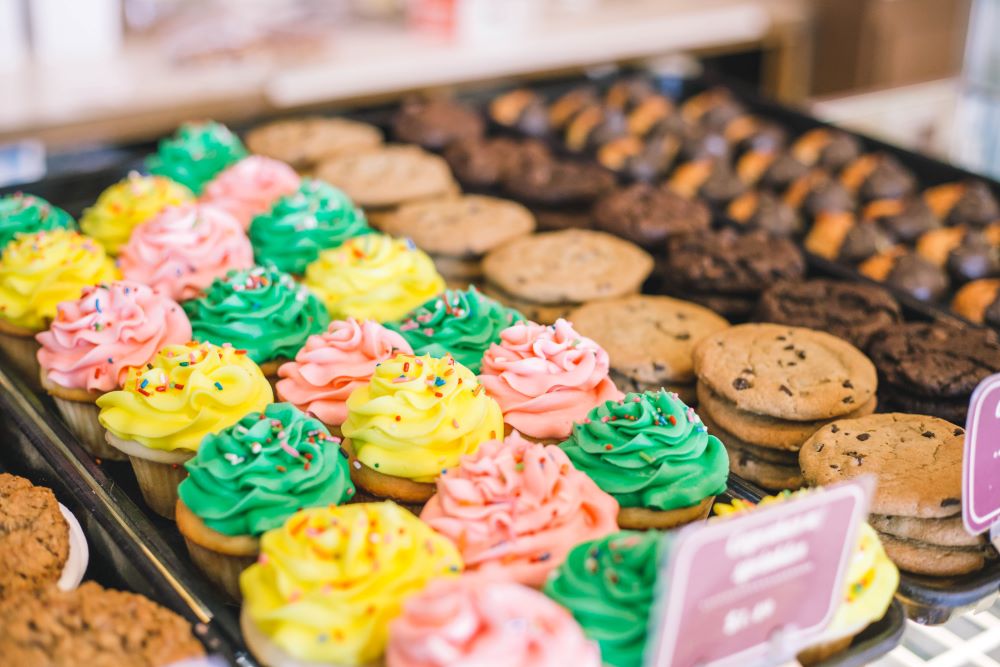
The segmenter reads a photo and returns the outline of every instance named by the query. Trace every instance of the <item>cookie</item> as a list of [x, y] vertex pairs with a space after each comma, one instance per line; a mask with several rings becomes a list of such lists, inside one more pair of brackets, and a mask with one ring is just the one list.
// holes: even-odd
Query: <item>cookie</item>
[[858, 270], [861, 274], [875, 281], [884, 283], [922, 301], [939, 301], [948, 291], [950, 284], [948, 276], [942, 268], [928, 261], [918, 254], [909, 251], [902, 246], [895, 246], [869, 258], [859, 265]]
[[588, 162], [567, 160], [538, 154], [524, 160], [517, 170], [513, 170], [504, 177], [503, 190], [515, 199], [526, 203], [553, 207], [575, 205], [590, 205], [605, 192], [611, 189], [615, 183], [613, 174], [598, 164]]
[[869, 518], [869, 524], [881, 533], [890, 535], [899, 539], [919, 541], [928, 544], [950, 547], [982, 547], [985, 543], [985, 537], [981, 535], [970, 535], [965, 529], [962, 517], [957, 515], [951, 517], [935, 519], [920, 519], [909, 517], [872, 514]]
[[819, 486], [832, 484], [867, 474], [876, 475], [878, 483], [870, 511], [875, 514], [931, 519], [954, 517], [961, 513], [962, 465], [964, 430], [952, 423], [934, 417], [886, 412], [855, 419], [836, 421], [820, 429], [803, 444], [799, 456], [803, 477], [809, 485]]
[[856, 197], [826, 171], [812, 170], [792, 183], [784, 194], [785, 203], [795, 209], [802, 210], [809, 218], [814, 218], [821, 213], [852, 211], [856, 208]]
[[986, 565], [987, 553], [984, 548], [969, 548], [939, 547], [915, 541], [900, 539], [890, 535], [880, 533], [880, 540], [889, 558], [902, 570], [916, 574], [935, 576], [959, 576], [980, 570]]
[[643, 139], [631, 135], [613, 140], [601, 146], [597, 151], [597, 159], [600, 164], [617, 173], [624, 174], [628, 179], [639, 182], [656, 183], [663, 177], [672, 166], [681, 146], [680, 136], [672, 132], [655, 131]]
[[708, 209], [702, 202], [685, 198], [665, 188], [642, 183], [638, 183], [614, 190], [603, 196], [593, 205], [592, 216], [597, 228], [624, 238], [646, 248], [659, 248], [671, 237], [679, 234], [700, 232], [708, 229], [711, 223], [711, 215]]
[[443, 154], [453, 172], [455, 177], [463, 187], [482, 190], [498, 187], [507, 174], [517, 170], [523, 161], [541, 159], [549, 154], [548, 149], [534, 140], [519, 141], [505, 137], [489, 138], [476, 138], [456, 141], [448, 145]]
[[567, 230], [526, 236], [511, 241], [488, 253], [483, 261], [483, 271], [486, 281], [512, 297], [544, 305], [578, 304], [596, 299], [621, 296], [637, 292], [652, 270], [653, 259], [638, 246], [603, 232], [584, 230]]
[[719, 426], [706, 414], [701, 416], [709, 432], [719, 438], [723, 443], [729, 457], [731, 473], [768, 490], [778, 491], [799, 489], [804, 484], [795, 453], [754, 446]]
[[905, 199], [890, 199], [873, 201], [866, 205], [862, 211], [862, 218], [874, 221], [892, 237], [895, 242], [911, 244], [916, 242], [919, 237], [928, 232], [941, 227], [941, 221], [922, 197], [909, 197]]
[[987, 323], [995, 327], [1000, 327], [1000, 279], [983, 279], [970, 282], [962, 287], [956, 294], [952, 302], [951, 307], [956, 313], [970, 321], [977, 324]]
[[846, 341], [824, 332], [772, 324], [744, 324], [710, 335], [695, 348], [693, 360], [698, 381], [741, 410], [780, 419], [805, 421], [829, 419], [854, 412], [874, 397], [877, 384], [875, 368], [865, 355]]
[[[624, 297], [590, 302], [571, 312], [568, 317], [578, 332], [595, 341], [609, 353], [612, 372], [629, 380], [632, 387], [628, 391], [641, 392], [667, 386], [692, 385], [695, 379], [692, 358], [693, 349], [704, 337], [729, 326], [725, 319], [706, 309], [691, 303], [663, 296], [632, 295]], [[626, 390], [616, 381], [621, 391]]]
[[967, 225], [977, 227], [982, 227], [1000, 219], [1000, 205], [988, 185], [980, 181], [945, 183], [923, 191], [923, 198], [939, 217], [943, 218], [949, 226]]
[[840, 174], [840, 181], [849, 192], [858, 196], [861, 201], [868, 201], [884, 199], [900, 199], [911, 194], [916, 188], [916, 177], [893, 156], [882, 153], [870, 153], [859, 157], [846, 166]]
[[20, 592], [38, 591], [52, 586], [59, 580], [69, 556], [69, 528], [60, 511], [58, 502], [50, 489], [33, 485], [28, 479], [0, 472], [0, 601]]
[[457, 186], [444, 159], [415, 146], [387, 145], [373, 150], [331, 158], [320, 163], [317, 169], [317, 177], [341, 189], [359, 206], [379, 208], [395, 206], [417, 200], [444, 196], [457, 192]]
[[810, 252], [824, 258], [854, 265], [893, 248], [893, 239], [881, 226], [870, 220], [859, 220], [850, 210], [836, 212], [822, 212], [817, 215], [804, 241], [806, 249]]
[[372, 125], [343, 118], [330, 118], [317, 116], [274, 121], [255, 128], [246, 135], [246, 145], [251, 152], [285, 162], [299, 169], [308, 168], [328, 157], [364, 151], [379, 146], [382, 142], [382, 132]]
[[809, 166], [817, 166], [832, 172], [837, 172], [859, 156], [861, 151], [861, 146], [859, 140], [848, 133], [830, 128], [821, 127], [808, 131], [799, 137], [793, 144], [790, 150], [791, 154], [800, 162]]
[[538, 93], [532, 90], [522, 88], [513, 90], [498, 96], [490, 102], [488, 112], [491, 120], [501, 126], [517, 130], [526, 135], [536, 137], [542, 137], [550, 132], [548, 112], [545, 102]]
[[514, 296], [487, 282], [476, 286], [483, 294], [501, 303], [522, 313], [530, 321], [545, 324], [551, 324], [561, 318], [566, 318], [572, 310], [580, 304], [572, 303], [543, 304]]
[[[729, 433], [739, 433], [741, 440], [751, 445], [790, 452], [797, 452], [805, 440], [832, 420], [794, 421], [774, 418], [741, 410], [719, 396], [703, 383], [699, 383], [697, 390], [699, 413], [709, 415], [714, 422]], [[846, 414], [843, 418], [854, 418], [868, 415], [875, 411], [877, 399], [873, 397], [854, 410]]]
[[730, 202], [726, 209], [727, 216], [743, 230], [761, 230], [773, 236], [795, 236], [801, 231], [802, 222], [798, 214], [785, 204], [774, 194], [764, 191], [749, 191]]
[[391, 124], [394, 137], [401, 142], [417, 144], [431, 150], [441, 150], [454, 141], [480, 138], [485, 130], [485, 122], [477, 111], [456, 101], [444, 99], [434, 99], [424, 100], [412, 98], [405, 100], [392, 119]]
[[886, 290], [872, 285], [823, 279], [803, 281], [784, 281], [769, 288], [760, 297], [754, 320], [809, 328], [828, 332], [846, 340], [861, 350], [865, 350], [874, 335], [901, 322], [902, 316], [899, 304]]

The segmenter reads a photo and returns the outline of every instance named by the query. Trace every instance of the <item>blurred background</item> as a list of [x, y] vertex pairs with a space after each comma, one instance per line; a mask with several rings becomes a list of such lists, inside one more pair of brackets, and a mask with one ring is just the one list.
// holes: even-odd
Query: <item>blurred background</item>
[[34, 180], [46, 171], [46, 155], [73, 147], [146, 138], [168, 133], [182, 120], [208, 116], [230, 123], [265, 113], [340, 102], [346, 105], [415, 90], [500, 80], [617, 62], [685, 72], [704, 67], [741, 80], [784, 102], [808, 106], [818, 116], [997, 177], [1000, 171], [1000, 0], [0, 0], [0, 184]]

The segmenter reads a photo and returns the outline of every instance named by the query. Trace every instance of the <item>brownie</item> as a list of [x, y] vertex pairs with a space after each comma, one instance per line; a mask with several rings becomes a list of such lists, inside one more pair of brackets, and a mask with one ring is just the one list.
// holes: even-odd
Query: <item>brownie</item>
[[669, 237], [681, 234], [707, 230], [711, 222], [710, 212], [703, 203], [685, 198], [664, 187], [640, 183], [615, 189], [602, 197], [594, 204], [592, 215], [597, 228], [624, 238], [647, 248], [661, 248]]
[[1000, 219], [1000, 206], [989, 187], [980, 180], [967, 183], [962, 195], [948, 213], [947, 220], [949, 225], [966, 225], [981, 227]]
[[0, 472], [0, 600], [5, 600], [15, 593], [26, 591], [37, 591], [53, 585], [58, 581], [69, 556], [69, 530], [53, 492], [47, 488], [33, 485], [28, 479]]
[[473, 109], [454, 101], [442, 99], [422, 100], [409, 98], [401, 107], [392, 120], [393, 133], [396, 138], [406, 143], [415, 143], [432, 150], [441, 150], [454, 141], [482, 137], [485, 127], [482, 116]]
[[669, 239], [664, 267], [664, 282], [668, 290], [681, 297], [704, 304], [731, 319], [744, 319], [750, 314], [760, 293], [775, 282], [785, 279], [797, 280], [805, 275], [804, 258], [795, 243], [785, 238], [777, 238], [760, 231], [740, 234], [730, 228], [721, 231], [686, 235]]
[[62, 592], [53, 587], [37, 593], [24, 593], [0, 607], [0, 652], [6, 665], [65, 667], [80, 665], [99, 667], [126, 665], [141, 667], [163, 667], [183, 660], [205, 656], [204, 648], [194, 636], [190, 624], [180, 616], [141, 595], [104, 588], [94, 582], [86, 582], [74, 591]]
[[505, 175], [503, 187], [510, 196], [525, 202], [550, 206], [561, 206], [577, 204], [590, 204], [615, 185], [615, 179], [612, 173], [601, 166], [593, 163], [561, 159], [547, 156], [533, 155], [530, 159], [524, 160], [517, 169]]
[[887, 290], [871, 285], [822, 279], [816, 279], [803, 282], [785, 281], [775, 284], [762, 294], [755, 315], [755, 320], [804, 327], [828, 332], [846, 340], [862, 350], [866, 349], [874, 335], [903, 321], [900, 306]]
[[1000, 371], [1000, 338], [994, 331], [967, 326], [959, 326], [941, 322], [935, 323], [912, 322], [890, 328], [875, 336], [869, 348], [869, 355], [879, 371], [882, 386], [893, 396], [916, 397], [932, 409], [936, 402], [958, 399], [966, 403], [976, 387], [984, 378]]

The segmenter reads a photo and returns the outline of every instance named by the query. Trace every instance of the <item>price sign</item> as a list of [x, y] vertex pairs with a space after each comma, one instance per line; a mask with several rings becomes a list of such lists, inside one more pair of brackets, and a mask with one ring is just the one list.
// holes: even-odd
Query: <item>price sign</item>
[[709, 665], [781, 664], [814, 641], [830, 622], [843, 597], [845, 575], [855, 552], [858, 528], [866, 518], [874, 485], [872, 478], [864, 477], [732, 518], [686, 529], [677, 536], [660, 580], [656, 634], [646, 658], [647, 667], [691, 667]]
[[965, 450], [963, 460], [963, 518], [967, 531], [975, 535], [985, 532], [1000, 522], [1000, 373], [984, 379], [974, 392], [971, 400], [966, 423]]

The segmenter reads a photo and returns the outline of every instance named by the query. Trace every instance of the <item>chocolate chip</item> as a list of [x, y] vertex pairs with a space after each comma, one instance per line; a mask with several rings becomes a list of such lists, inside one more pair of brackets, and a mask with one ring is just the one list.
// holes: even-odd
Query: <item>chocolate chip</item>
[[921, 434], [921, 436], [927, 438], [933, 438], [935, 437], [935, 433], [931, 431], [926, 431]]
[[738, 377], [733, 381], [732, 385], [736, 390], [741, 391], [752, 387], [752, 383], [747, 379], [742, 377]]
[[653, 362], [653, 369], [658, 372], [662, 372], [666, 368], [665, 365], [659, 362]]
[[854, 460], [854, 465], [859, 467], [867, 456], [854, 451], [849, 451], [844, 454]]
[[835, 470], [839, 470], [840, 469], [839, 465], [835, 464], [830, 464], [830, 468]]
[[779, 388], [782, 392], [790, 396], [793, 396], [793, 392], [786, 386], [782, 384]]
[[744, 374], [753, 375], [754, 373], [753, 369], [749, 368], [745, 368], [741, 370], [741, 374]]
[[854, 399], [852, 396], [848, 396], [844, 398], [842, 402], [845, 404], [850, 404], [854, 403]]
[[794, 350], [794, 345], [791, 344], [784, 346], [783, 350], [787, 351], [791, 351]]
[[960, 499], [954, 498], [947, 498], [942, 500], [940, 504], [941, 507], [946, 507], [958, 505], [961, 503]]
[[846, 380], [842, 383], [843, 388], [853, 389], [854, 387], [851, 381], [850, 380]]
[[964, 434], [964, 430], [961, 428], [957, 428], [953, 431], [953, 435], [958, 436], [960, 436]]
[[814, 450], [818, 453], [822, 451], [824, 449], [825, 445], [824, 443], [818, 443], [814, 446]]
[[870, 434], [866, 433], [861, 433], [856, 436], [857, 440], [862, 441], [866, 441], [870, 438]]
[[677, 334], [674, 339], [681, 341], [685, 341], [690, 340], [691, 336], [690, 333], [684, 332], [686, 333]]
[[780, 335], [775, 338], [780, 341], [784, 341], [787, 340], [786, 336], [782, 335]]
[[797, 350], [796, 354], [800, 360], [804, 360], [806, 359], [806, 355], [805, 351], [801, 350]]
[[831, 425], [831, 432], [833, 433], [837, 433], [841, 430], [840, 429], [836, 424], [832, 424], [834, 425]]

